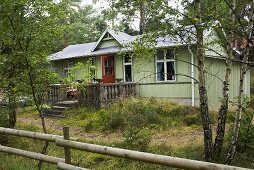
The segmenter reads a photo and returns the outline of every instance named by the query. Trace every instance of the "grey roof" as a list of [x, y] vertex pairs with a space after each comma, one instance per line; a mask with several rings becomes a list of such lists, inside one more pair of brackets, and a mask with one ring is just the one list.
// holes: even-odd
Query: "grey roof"
[[[117, 31], [106, 29], [97, 42], [86, 43], [82, 44], [71, 45], [65, 48], [61, 51], [53, 54], [49, 56], [49, 60], [59, 60], [73, 58], [87, 57], [94, 56], [109, 54], [114, 54], [120, 52], [120, 50], [131, 50], [129, 49], [121, 49], [118, 47], [112, 47], [101, 49], [96, 49], [96, 48], [101, 41], [104, 36], [107, 32], [111, 34], [119, 43], [119, 44], [124, 45], [132, 42], [136, 40], [142, 36], [132, 36], [122, 32], [115, 32]], [[172, 38], [168, 37], [162, 38], [160, 37], [156, 39], [156, 43], [155, 47], [157, 48], [162, 47], [168, 47], [173, 46], [184, 45], [183, 41], [178, 37]]]

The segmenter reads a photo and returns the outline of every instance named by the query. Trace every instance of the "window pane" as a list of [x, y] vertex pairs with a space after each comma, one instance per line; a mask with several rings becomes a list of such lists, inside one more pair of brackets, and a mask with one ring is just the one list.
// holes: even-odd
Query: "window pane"
[[131, 57], [127, 55], [124, 57], [124, 63], [131, 63]]
[[174, 59], [174, 50], [172, 49], [167, 49], [166, 58], [167, 59]]
[[63, 66], [63, 68], [68, 68], [68, 62], [66, 61], [64, 61]]
[[174, 66], [174, 62], [167, 62], [167, 80], [175, 80], [175, 73]]
[[131, 65], [125, 65], [125, 81], [127, 82], [131, 82], [132, 80], [132, 74]]
[[112, 67], [105, 67], [105, 75], [112, 75], [113, 71], [112, 73]]
[[110, 58], [108, 60], [108, 65], [109, 67], [113, 66], [113, 60], [114, 59]]
[[164, 81], [165, 79], [164, 80], [165, 75], [164, 70], [164, 62], [158, 62], [157, 65], [157, 81]]
[[108, 65], [108, 60], [106, 58], [104, 61], [104, 67], [107, 67]]
[[157, 50], [157, 60], [163, 60], [164, 58], [164, 51], [162, 49], [158, 49], [160, 50]]

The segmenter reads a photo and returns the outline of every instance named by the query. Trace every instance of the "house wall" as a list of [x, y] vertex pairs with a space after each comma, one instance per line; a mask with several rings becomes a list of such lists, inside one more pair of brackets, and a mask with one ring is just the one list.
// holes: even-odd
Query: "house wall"
[[[156, 69], [155, 58], [153, 62], [143, 62], [140, 67], [144, 69], [140, 72], [135, 71], [134, 78], [135, 82], [139, 82], [139, 95], [143, 97], [152, 97], [166, 99], [179, 102], [186, 104], [191, 104], [192, 94], [191, 78], [184, 76], [185, 75], [191, 76], [191, 65], [189, 64], [191, 61], [191, 54], [186, 47], [177, 48], [176, 53], [176, 73], [182, 75], [177, 75], [176, 81], [168, 82], [156, 82], [156, 74], [155, 76]], [[222, 95], [222, 90], [226, 67], [225, 60], [216, 58], [210, 58], [206, 57], [205, 68], [207, 70], [206, 81], [207, 88], [208, 92], [208, 96], [209, 106], [215, 109], [219, 107], [220, 103], [220, 99]], [[232, 68], [230, 88], [230, 101], [235, 101], [238, 95], [240, 72], [240, 63], [234, 63]], [[246, 96], [250, 96], [250, 71], [247, 71], [246, 78], [244, 85], [245, 85], [244, 93]], [[195, 102], [197, 106], [199, 97], [198, 87], [198, 83], [195, 83]], [[198, 81], [198, 69], [194, 66], [194, 76]], [[194, 59], [195, 65], [197, 65], [197, 59], [195, 56]]]
[[[191, 76], [191, 55], [186, 47], [179, 47], [175, 49], [175, 54], [176, 62], [175, 60], [176, 77], [176, 81], [160, 82], [156, 82], [156, 58], [154, 58], [150, 61], [142, 61], [142, 63], [138, 63], [138, 61], [133, 61], [134, 67], [134, 81], [139, 83], [139, 95], [143, 97], [153, 97], [166, 99], [175, 101], [180, 102], [186, 104], [191, 104], [192, 92], [191, 78], [186, 76]], [[197, 99], [198, 95], [197, 84], [195, 86], [195, 98]]]
[[[223, 82], [225, 74], [226, 67], [225, 60], [219, 59], [207, 58], [206, 61], [206, 69], [208, 73], [207, 74], [207, 81], [208, 97], [209, 103], [211, 107], [217, 107], [220, 103], [221, 94], [222, 92]], [[240, 63], [233, 63], [232, 72], [230, 78], [231, 82], [230, 83], [230, 101], [236, 101], [236, 96], [237, 98], [239, 90], [240, 68]], [[244, 94], [249, 97], [250, 95], [250, 71], [247, 71], [246, 78], [246, 79], [244, 83]]]
[[[145, 61], [141, 59], [133, 58], [132, 66], [133, 70], [133, 80], [138, 83], [138, 94], [143, 97], [152, 97], [170, 100], [180, 102], [186, 104], [191, 104], [192, 95], [192, 91], [191, 78], [183, 75], [191, 76], [191, 54], [186, 47], [180, 47], [176, 49], [176, 59], [175, 63], [176, 73], [176, 81], [162, 82], [156, 82], [156, 66], [155, 57], [149, 61]], [[209, 106], [213, 108], [218, 108], [222, 91], [223, 82], [226, 67], [225, 60], [221, 59], [211, 58], [206, 58], [205, 66], [207, 71], [207, 83]], [[240, 67], [240, 63], [234, 63], [232, 71], [230, 87], [230, 100], [233, 101], [237, 97], [239, 85]], [[123, 79], [124, 70], [123, 63], [123, 56], [114, 55], [115, 71], [115, 79]], [[97, 78], [102, 78], [101, 61], [100, 57], [97, 55], [95, 63], [97, 69], [96, 74]], [[244, 93], [248, 96], [250, 96], [250, 71], [247, 71]], [[59, 74], [62, 75], [63, 71], [63, 66], [62, 61], [54, 61], [54, 66]], [[196, 106], [198, 103], [199, 96], [198, 93], [198, 83], [195, 83], [195, 100]], [[81, 62], [85, 64], [88, 58], [81, 58], [79, 59], [74, 59], [74, 64]], [[194, 70], [195, 79], [198, 79], [198, 71], [196, 66]], [[77, 78], [78, 79], [82, 77], [82, 74], [78, 73]], [[197, 59], [195, 56], [194, 59], [195, 65], [197, 65]]]

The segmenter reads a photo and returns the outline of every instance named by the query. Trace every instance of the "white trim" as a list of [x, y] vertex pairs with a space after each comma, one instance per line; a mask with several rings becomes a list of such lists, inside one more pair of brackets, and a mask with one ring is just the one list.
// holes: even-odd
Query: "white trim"
[[[174, 70], [176, 73], [176, 68], [175, 55], [175, 51], [173, 48], [174, 52], [173, 50], [174, 54], [174, 59], [168, 59], [166, 58], [165, 49], [160, 49], [163, 50], [164, 54], [164, 58], [163, 59], [159, 59], [158, 61], [157, 56], [158, 58], [157, 54], [155, 57], [156, 71], [156, 82], [175, 82], [176, 80], [176, 75], [174, 75], [174, 79], [172, 80], [167, 80], [167, 62], [173, 62], [174, 66]], [[157, 63], [162, 63], [163, 61], [164, 67], [164, 75], [165, 73], [164, 81], [159, 81], [157, 75], [158, 77], [158, 72]], [[168, 50], [167, 48], [166, 50]]]
[[131, 78], [132, 80], [129, 82], [133, 82], [133, 71], [132, 62], [133, 64], [132, 59], [131, 57], [130, 60], [131, 58], [130, 62], [126, 63], [125, 62], [125, 57], [127, 56], [123, 56], [123, 82], [126, 82], [125, 72], [126, 74], [125, 67], [126, 65], [130, 65], [131, 67]]
[[194, 56], [190, 48], [190, 46], [188, 46], [188, 49], [191, 54], [191, 87], [192, 91], [191, 89], [192, 93], [192, 106], [195, 106], [195, 89], [194, 74]]
[[[63, 77], [67, 78], [68, 77], [68, 73], [69, 69], [73, 67], [74, 65], [74, 61], [72, 60], [63, 60]], [[67, 73], [65, 76], [65, 71], [67, 71]], [[65, 67], [66, 66], [68, 67]]]

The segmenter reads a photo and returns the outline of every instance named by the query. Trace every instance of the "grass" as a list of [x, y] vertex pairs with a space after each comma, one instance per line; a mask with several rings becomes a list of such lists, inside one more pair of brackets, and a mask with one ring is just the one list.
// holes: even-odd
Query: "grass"
[[[50, 127], [50, 133], [61, 134], [61, 127], [65, 125], [69, 126], [71, 130], [71, 136], [75, 137], [79, 137], [80, 141], [110, 146], [134, 149], [139, 150], [144, 150], [148, 152], [185, 158], [197, 160], [203, 160], [203, 134], [201, 126], [200, 116], [198, 109], [188, 106], [179, 105], [165, 101], [150, 99], [144, 99], [130, 98], [101, 109], [87, 108], [83, 107], [71, 109], [66, 114], [66, 118], [62, 119], [46, 118], [47, 127]], [[79, 163], [80, 166], [91, 169], [167, 169], [171, 169], [166, 167], [133, 161], [96, 154], [72, 150], [72, 157], [74, 161]], [[40, 124], [40, 120], [34, 107], [26, 107], [21, 109], [18, 118], [17, 129], [21, 129], [41, 132]], [[16, 156], [4, 154], [0, 154], [0, 169], [36, 169], [38, 161], [36, 161]], [[26, 150], [40, 152], [43, 143], [40, 141], [23, 138], [12, 137], [8, 146], [19, 148]], [[254, 153], [251, 149], [250, 151], [237, 155], [237, 159], [233, 161], [233, 165], [238, 166], [253, 168], [253, 160], [245, 157], [252, 158]], [[63, 158], [63, 149], [58, 147], [50, 143], [49, 150], [49, 155], [55, 156]], [[226, 146], [220, 158], [215, 161], [221, 163], [225, 160]], [[44, 169], [56, 169], [56, 165], [44, 164]], [[212, 112], [212, 119], [213, 127], [216, 123], [216, 114]], [[228, 124], [232, 121], [230, 118]]]

